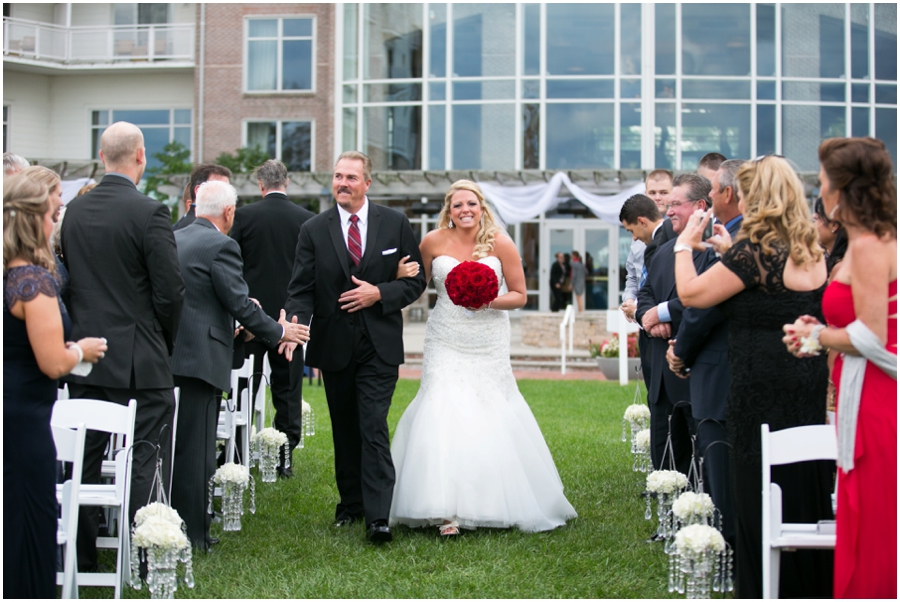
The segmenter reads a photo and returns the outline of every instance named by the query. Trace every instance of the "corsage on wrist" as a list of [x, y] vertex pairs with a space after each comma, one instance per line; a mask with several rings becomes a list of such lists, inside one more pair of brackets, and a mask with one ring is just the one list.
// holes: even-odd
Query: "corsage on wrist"
[[693, 248], [691, 245], [679, 242], [674, 245], [673, 249], [673, 253], [677, 254], [682, 251], [693, 252]]
[[76, 363], [80, 363], [84, 361], [84, 355], [83, 350], [76, 342], [70, 342], [67, 344], [67, 348], [75, 350], [77, 354], [78, 358]]
[[813, 327], [808, 337], [801, 337], [800, 341], [801, 343], [799, 351], [801, 353], [817, 357], [824, 348], [820, 342], [820, 332], [827, 327], [824, 325], [820, 324]]

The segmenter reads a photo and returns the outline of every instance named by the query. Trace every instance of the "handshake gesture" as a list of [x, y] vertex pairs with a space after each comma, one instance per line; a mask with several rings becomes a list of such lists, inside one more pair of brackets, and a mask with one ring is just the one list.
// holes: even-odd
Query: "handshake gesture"
[[299, 324], [295, 315], [289, 323], [286, 319], [286, 313], [284, 309], [281, 309], [278, 322], [284, 329], [284, 334], [282, 338], [279, 342], [278, 352], [284, 355], [288, 361], [292, 361], [293, 352], [298, 344], [305, 344], [309, 339], [309, 327], [303, 324]]

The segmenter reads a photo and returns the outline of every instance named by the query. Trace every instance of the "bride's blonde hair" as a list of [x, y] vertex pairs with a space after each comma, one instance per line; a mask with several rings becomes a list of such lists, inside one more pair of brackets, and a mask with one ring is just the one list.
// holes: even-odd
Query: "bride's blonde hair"
[[473, 250], [473, 257], [480, 259], [485, 257], [493, 250], [496, 234], [502, 230], [498, 225], [491, 209], [485, 202], [485, 198], [479, 186], [474, 182], [467, 180], [458, 180], [451, 185], [446, 194], [444, 204], [438, 218], [438, 228], [452, 228], [450, 216], [450, 210], [451, 200], [454, 194], [463, 190], [472, 192], [478, 200], [482, 211], [482, 215], [478, 232], [476, 236], [476, 244]]

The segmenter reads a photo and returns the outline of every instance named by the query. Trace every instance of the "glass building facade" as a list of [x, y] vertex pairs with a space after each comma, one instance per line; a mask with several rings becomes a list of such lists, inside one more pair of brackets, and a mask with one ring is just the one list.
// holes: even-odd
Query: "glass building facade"
[[[827, 137], [872, 135], [883, 140], [897, 163], [897, 9], [895, 4], [623, 4], [553, 4], [477, 4], [473, 3], [337, 4], [336, 117], [336, 151], [359, 148], [372, 158], [375, 171], [647, 169], [694, 170], [703, 154], [716, 151], [730, 158], [748, 158], [771, 153], [785, 155], [804, 172], [818, 172], [817, 147]], [[530, 309], [547, 309], [549, 294], [546, 275], [555, 251], [577, 248], [592, 255], [594, 268], [587, 298], [588, 309], [615, 307], [624, 282], [624, 263], [631, 237], [618, 227], [584, 215], [553, 211], [510, 229], [526, 264]], [[434, 225], [433, 216], [409, 213], [425, 232]]]

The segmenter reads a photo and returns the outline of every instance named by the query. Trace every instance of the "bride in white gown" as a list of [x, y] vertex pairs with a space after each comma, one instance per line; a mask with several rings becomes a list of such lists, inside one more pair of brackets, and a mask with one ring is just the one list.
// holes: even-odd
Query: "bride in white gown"
[[[562, 525], [577, 514], [563, 493], [563, 485], [535, 418], [519, 391], [511, 369], [509, 353], [510, 333], [508, 310], [522, 307], [526, 302], [524, 270], [515, 244], [496, 224], [476, 183], [463, 180], [454, 183], [447, 193], [437, 228], [426, 235], [420, 246], [427, 281], [433, 276], [437, 292], [437, 303], [427, 322], [421, 383], [418, 394], [405, 411], [394, 434], [392, 452], [396, 478], [389, 524], [416, 527], [438, 525], [442, 535], [457, 535], [460, 528], [515, 526], [524, 531], [546, 531]], [[443, 280], [456, 265], [474, 259], [494, 269], [500, 282], [509, 290], [486, 306], [468, 309], [454, 305], [447, 295]]]

